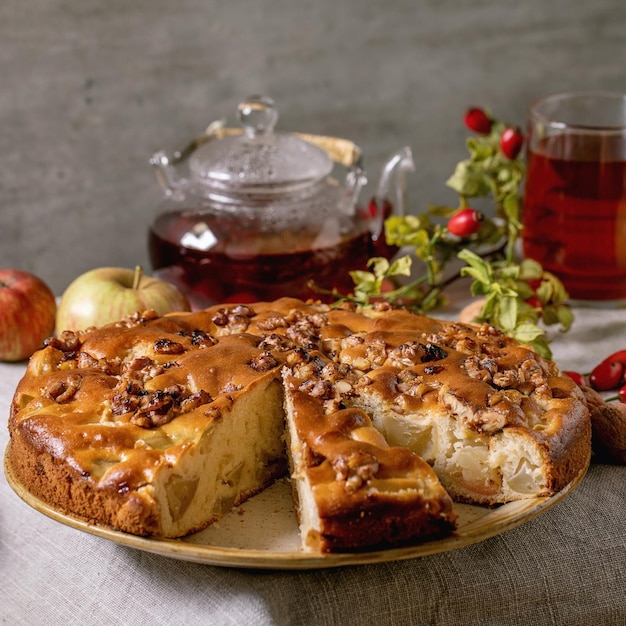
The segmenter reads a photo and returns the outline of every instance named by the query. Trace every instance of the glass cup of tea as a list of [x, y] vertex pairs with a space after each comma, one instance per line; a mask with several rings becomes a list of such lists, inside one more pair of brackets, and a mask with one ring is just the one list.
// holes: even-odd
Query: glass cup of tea
[[524, 256], [539, 261], [545, 270], [553, 273], [561, 279], [572, 300], [600, 305], [626, 304], [626, 94], [603, 92], [571, 92], [550, 95], [535, 102], [530, 107], [527, 123], [527, 168], [523, 214], [522, 244]]

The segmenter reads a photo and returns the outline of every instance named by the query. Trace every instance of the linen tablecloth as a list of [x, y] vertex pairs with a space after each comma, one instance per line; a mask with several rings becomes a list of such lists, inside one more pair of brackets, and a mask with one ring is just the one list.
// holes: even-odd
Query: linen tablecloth
[[[593, 465], [573, 493], [548, 511], [521, 526], [480, 543], [451, 552], [403, 561], [309, 571], [273, 571], [232, 569], [175, 560], [130, 548], [75, 530], [45, 517], [21, 501], [0, 475], [0, 624], [152, 625], [157, 624], [319, 624], [452, 624], [605, 625], [626, 623], [626, 466]], [[576, 321], [570, 333], [555, 336], [552, 346], [555, 359], [563, 369], [589, 370], [599, 359], [620, 348], [626, 348], [626, 310], [575, 309]], [[4, 452], [8, 439], [6, 425], [11, 397], [25, 364], [0, 364], [0, 449]]]

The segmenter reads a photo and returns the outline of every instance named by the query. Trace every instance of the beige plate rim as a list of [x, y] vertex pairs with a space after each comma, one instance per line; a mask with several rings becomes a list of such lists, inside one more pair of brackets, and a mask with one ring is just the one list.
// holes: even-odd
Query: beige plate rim
[[9, 461], [10, 442], [5, 450], [4, 470], [9, 485], [20, 498], [35, 510], [64, 525], [111, 541], [124, 546], [159, 555], [180, 560], [218, 566], [253, 569], [288, 570], [306, 570], [397, 561], [433, 555], [458, 549], [478, 543], [524, 524], [545, 512], [571, 494], [586, 474], [588, 463], [575, 479], [561, 491], [551, 497], [540, 497], [508, 503], [493, 509], [470, 507], [482, 510], [482, 516], [465, 524], [460, 523], [456, 533], [452, 536], [412, 546], [367, 552], [332, 554], [326, 555], [295, 550], [285, 551], [244, 549], [223, 545], [205, 545], [187, 542], [183, 539], [144, 538], [91, 523], [58, 511], [29, 492], [18, 480]]

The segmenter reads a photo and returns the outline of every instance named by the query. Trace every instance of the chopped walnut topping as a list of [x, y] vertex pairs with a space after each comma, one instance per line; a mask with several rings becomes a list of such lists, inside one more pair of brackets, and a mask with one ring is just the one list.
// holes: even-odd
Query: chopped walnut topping
[[43, 391], [43, 395], [51, 399], [60, 404], [72, 400], [74, 396], [80, 387], [82, 382], [82, 376], [76, 373], [72, 373], [65, 378], [65, 380], [58, 380], [51, 381]]
[[305, 365], [309, 366], [308, 372], [318, 374], [322, 371], [325, 366], [324, 361], [318, 356], [313, 354], [302, 348], [297, 348], [287, 356], [287, 364], [290, 366], [301, 366]]
[[413, 370], [409, 369], [403, 369], [398, 372], [397, 377], [400, 384], [411, 384], [417, 379], [422, 380], [418, 373]]
[[126, 374], [132, 374], [132, 373], [144, 370], [148, 367], [152, 366], [154, 363], [149, 357], [145, 356], [137, 357], [125, 365], [124, 372]]
[[106, 360], [102, 359], [98, 359], [87, 353], [83, 352], [76, 353], [78, 354], [72, 353], [73, 357], [77, 362], [76, 364], [78, 368], [83, 369], [99, 369], [104, 370], [103, 366], [107, 368]]
[[245, 305], [237, 305], [231, 308], [219, 308], [212, 319], [213, 323], [217, 326], [227, 329], [231, 333], [240, 333], [244, 332], [248, 329], [251, 320], [256, 314], [252, 308]]
[[308, 350], [312, 350], [318, 347], [320, 339], [315, 328], [306, 324], [301, 325], [291, 325], [286, 331], [287, 337], [296, 345]]
[[520, 405], [522, 396], [510, 393], [506, 390], [485, 394], [485, 405], [477, 405], [468, 400], [460, 389], [456, 390], [444, 387], [441, 391], [441, 398], [444, 404], [463, 421], [466, 426], [478, 432], [494, 433], [509, 425], [526, 425], [526, 418]]
[[264, 351], [258, 355], [251, 361], [250, 365], [252, 369], [258, 372], [263, 372], [268, 371], [276, 367], [279, 363], [278, 359], [269, 351]]
[[130, 423], [146, 428], [164, 425], [173, 419], [177, 415], [189, 412], [212, 401], [210, 394], [203, 390], [190, 394], [180, 385], [173, 385], [164, 389], [151, 392], [131, 383], [123, 390], [115, 394], [112, 399], [111, 408], [114, 415], [120, 416], [128, 413], [132, 413], [129, 419]]
[[320, 375], [325, 365], [321, 358], [317, 357], [310, 357], [305, 351], [305, 354], [310, 358], [303, 358], [299, 360], [294, 359], [288, 360], [288, 363], [292, 369], [292, 374], [297, 378], [303, 380], [320, 378]]
[[297, 309], [292, 309], [285, 315], [285, 319], [289, 325], [293, 324], [300, 321], [304, 318], [305, 314]]
[[126, 390], [116, 393], [112, 396], [110, 405], [111, 411], [114, 416], [119, 416], [134, 412], [137, 410], [139, 403], [139, 394], [134, 392], [133, 388], [130, 385]]
[[341, 339], [332, 337], [334, 338], [324, 338], [321, 343], [322, 348], [324, 352], [332, 358], [334, 358], [338, 355], [341, 350]]
[[363, 375], [358, 378], [356, 385], [358, 387], [365, 387], [371, 385], [373, 382], [372, 378], [367, 375]]
[[479, 380], [489, 383], [493, 382], [493, 377], [497, 370], [497, 364], [494, 359], [489, 357], [481, 358], [475, 355], [467, 357], [464, 362], [465, 368], [470, 377]]
[[190, 334], [184, 331], [178, 331], [177, 334], [184, 337], [191, 337], [191, 344], [196, 347], [200, 348], [211, 347], [217, 343], [217, 339], [210, 334], [202, 330], [198, 329], [193, 329]]
[[331, 361], [326, 363], [320, 373], [321, 377], [330, 381], [335, 382], [341, 378], [345, 378], [349, 376], [354, 373], [347, 367], [343, 364], [338, 364]]
[[428, 392], [433, 390], [433, 387], [425, 383], [422, 376], [411, 370], [404, 370], [398, 374], [398, 390], [404, 395], [415, 397], [422, 397]]
[[474, 354], [478, 348], [478, 344], [476, 340], [468, 336], [465, 336], [458, 341], [454, 347], [458, 351], [463, 353]]
[[504, 334], [488, 324], [484, 324], [478, 327], [460, 323], [455, 323], [440, 329], [435, 333], [427, 334], [427, 340], [433, 343], [454, 349], [465, 354], [495, 354], [504, 346], [511, 342]]
[[81, 344], [79, 335], [72, 331], [63, 331], [58, 338], [56, 337], [50, 337], [44, 340], [44, 345], [66, 352], [74, 352], [78, 350]]
[[412, 342], [403, 344], [392, 350], [389, 354], [390, 361], [396, 365], [406, 365], [408, 366], [415, 365], [422, 360], [422, 353], [419, 346], [424, 345], [415, 341]]
[[320, 342], [319, 329], [327, 323], [327, 319], [325, 315], [321, 314], [312, 314], [306, 315], [296, 309], [290, 311], [285, 318], [288, 325], [285, 334], [295, 345], [309, 350], [318, 348]]
[[98, 370], [108, 375], [118, 376], [120, 369], [121, 359], [117, 357], [113, 359], [98, 358], [86, 352], [81, 351], [75, 352], [71, 351], [62, 353], [61, 362], [69, 364], [69, 367], [79, 369], [87, 369]]
[[349, 492], [354, 492], [374, 477], [377, 473], [379, 469], [379, 462], [374, 456], [366, 452], [361, 451], [353, 452], [348, 455], [341, 455], [332, 460], [331, 464], [335, 472], [336, 480], [345, 483], [344, 489]]
[[323, 401], [323, 406], [325, 414], [329, 415], [337, 411], [345, 408], [345, 405], [341, 397], [342, 396], [334, 396], [330, 398]]
[[312, 397], [319, 398], [326, 400], [333, 398], [335, 394], [334, 387], [330, 381], [321, 379], [315, 380], [307, 379], [300, 385], [299, 389], [305, 392]]
[[478, 330], [478, 334], [481, 335], [491, 337], [500, 337], [504, 338], [504, 333], [493, 326], [488, 324], [482, 324]]
[[538, 360], [533, 355], [523, 359], [513, 358], [505, 354], [499, 357], [488, 357], [480, 360], [470, 357], [465, 361], [466, 370], [471, 377], [490, 383], [498, 389], [514, 389], [525, 394], [531, 394], [548, 398], [552, 395], [548, 379], [550, 374]]
[[382, 366], [387, 358], [387, 345], [383, 338], [375, 338], [366, 346], [366, 358], [375, 366]]
[[328, 319], [326, 315], [322, 313], [312, 313], [314, 314], [307, 315], [306, 319], [309, 324], [318, 329], [325, 327], [328, 323]]
[[140, 381], [142, 384], [151, 379], [161, 374], [165, 371], [166, 367], [175, 365], [176, 364], [160, 364], [145, 356], [140, 356], [125, 364], [122, 373], [122, 383], [129, 381]]
[[[145, 356], [140, 356], [125, 364], [110, 403], [111, 413], [117, 417], [128, 415], [128, 420], [133, 424], [146, 428], [162, 425], [172, 420], [176, 415], [188, 412], [202, 405], [212, 401], [210, 394], [202, 390], [193, 393], [181, 385], [172, 385], [166, 388], [153, 391], [145, 390], [145, 382], [161, 374], [170, 367], [177, 366], [175, 362], [160, 364]], [[163, 344], [168, 349], [170, 344]], [[175, 345], [181, 345], [174, 342], [170, 342]]]
[[263, 350], [287, 351], [294, 347], [293, 342], [284, 336], [274, 333], [273, 333], [263, 338], [258, 347]]
[[154, 348], [154, 352], [158, 354], [171, 355], [176, 355], [181, 354], [185, 351], [185, 347], [181, 343], [177, 342], [171, 340], [166, 338], [162, 338], [155, 341]]
[[286, 328], [288, 325], [287, 320], [283, 316], [278, 314], [271, 315], [263, 320], [259, 320], [257, 323], [257, 327], [262, 331], [266, 332], [273, 331], [279, 328]]
[[180, 409], [181, 413], [186, 413], [191, 411], [197, 408], [202, 405], [210, 403], [212, 399], [211, 395], [205, 390], [200, 390], [183, 399], [180, 403]]
[[224, 327], [228, 325], [228, 310], [224, 308], [221, 308], [217, 310], [212, 319], [212, 321], [216, 326], [220, 327]]
[[546, 381], [546, 373], [539, 362], [538, 362], [533, 358], [528, 358], [523, 361], [519, 367], [520, 380], [529, 381], [538, 386]]
[[183, 388], [179, 385], [174, 385], [165, 389], [147, 393], [141, 396], [139, 400], [139, 405], [134, 415], [130, 418], [130, 422], [145, 428], [163, 425], [172, 420], [176, 414], [177, 402], [180, 398], [183, 392]]
[[365, 341], [362, 335], [353, 334], [341, 340], [341, 345], [342, 349], [346, 349], [360, 345], [362, 345]]
[[338, 394], [346, 395], [352, 392], [353, 388], [351, 384], [347, 380], [343, 379], [338, 381], [335, 385], [335, 389]]
[[432, 343], [425, 344], [415, 341], [411, 341], [403, 344], [392, 350], [389, 355], [390, 361], [396, 365], [405, 366], [409, 366], [443, 359], [448, 355], [442, 348]]
[[113, 325], [116, 327], [123, 328], [129, 328], [133, 326], [144, 324], [149, 321], [156, 319], [159, 317], [158, 313], [153, 309], [148, 309], [142, 312], [138, 311]]
[[371, 368], [371, 363], [369, 360], [362, 356], [355, 355], [347, 351], [341, 354], [340, 359], [341, 364], [345, 366], [349, 366], [354, 369], [363, 372], [369, 371]]
[[504, 371], [496, 372], [493, 377], [493, 384], [498, 387], [504, 388], [511, 387], [516, 387], [521, 382], [519, 373], [515, 370], [506, 370]]
[[256, 315], [255, 311], [250, 307], [246, 305], [242, 304], [237, 304], [239, 305], [234, 306], [232, 310], [232, 315], [239, 315], [244, 316], [251, 319]]

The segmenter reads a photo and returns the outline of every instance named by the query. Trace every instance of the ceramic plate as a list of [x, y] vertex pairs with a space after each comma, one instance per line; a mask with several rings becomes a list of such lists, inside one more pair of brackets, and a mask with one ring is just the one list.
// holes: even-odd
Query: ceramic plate
[[7, 447], [5, 455], [5, 472], [8, 482], [19, 497], [36, 510], [65, 525], [112, 541], [122, 545], [171, 558], [220, 566], [263, 569], [312, 569], [384, 562], [421, 557], [453, 550], [477, 543], [521, 525], [546, 511], [571, 493], [584, 476], [584, 471], [563, 490], [552, 497], [535, 498], [506, 504], [494, 509], [460, 504], [454, 505], [459, 516], [457, 533], [449, 537], [408, 547], [368, 552], [324, 555], [302, 551], [292, 500], [289, 480], [285, 478], [233, 510], [226, 516], [203, 531], [177, 540], [144, 538], [92, 524], [59, 512], [31, 494], [19, 483], [10, 466]]

